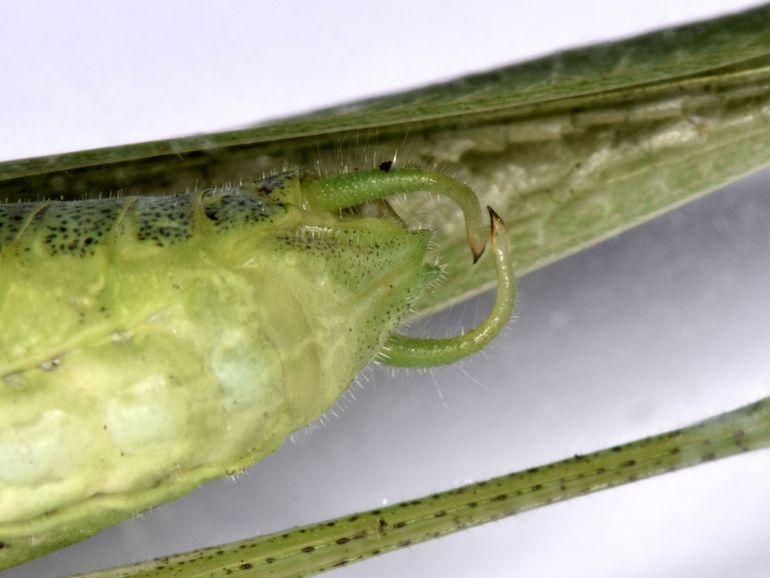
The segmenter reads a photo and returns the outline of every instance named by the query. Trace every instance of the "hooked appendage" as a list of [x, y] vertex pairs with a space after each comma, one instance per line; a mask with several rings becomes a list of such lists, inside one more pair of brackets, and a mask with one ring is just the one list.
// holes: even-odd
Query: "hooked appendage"
[[479, 351], [492, 341], [506, 324], [515, 306], [515, 280], [510, 255], [510, 241], [507, 226], [491, 207], [487, 207], [490, 217], [489, 235], [483, 219], [483, 212], [477, 196], [468, 186], [445, 175], [414, 169], [399, 169], [384, 171], [366, 171], [315, 180], [305, 186], [305, 192], [311, 204], [317, 208], [327, 210], [344, 209], [397, 194], [420, 192], [431, 192], [449, 197], [459, 205], [465, 217], [467, 239], [475, 264], [484, 252], [489, 238], [495, 263], [497, 276], [497, 293], [494, 306], [485, 321], [471, 331], [455, 337], [442, 339], [417, 338], [399, 334], [391, 334], [378, 360], [388, 365], [410, 367], [426, 367], [451, 363]]

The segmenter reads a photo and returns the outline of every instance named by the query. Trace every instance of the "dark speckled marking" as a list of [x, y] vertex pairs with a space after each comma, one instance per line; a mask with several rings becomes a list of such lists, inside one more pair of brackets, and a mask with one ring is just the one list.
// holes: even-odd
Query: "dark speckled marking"
[[39, 239], [46, 254], [55, 255], [63, 254], [81, 256], [93, 254], [94, 247], [103, 242], [106, 235], [110, 232], [118, 215], [122, 213], [127, 200], [123, 198], [113, 198], [66, 202], [32, 203], [0, 205], [0, 248], [17, 243], [28, 250]]
[[137, 239], [142, 240], [148, 240], [161, 247], [167, 246], [192, 237], [193, 231], [193, 198], [191, 194], [179, 194], [170, 196], [154, 197], [139, 197], [133, 209], [133, 215], [137, 228]]
[[201, 198], [201, 205], [207, 218], [223, 230], [246, 226], [271, 218], [280, 208], [279, 206], [266, 204], [263, 199], [247, 195], [241, 194], [239, 189], [230, 187], [223, 187], [206, 191]]
[[286, 181], [297, 174], [293, 172], [285, 172], [279, 174], [273, 175], [265, 178], [259, 181], [257, 189], [260, 193], [267, 195], [283, 187]]
[[0, 205], [0, 250], [5, 245], [9, 245], [16, 239], [27, 216], [35, 207], [40, 205], [37, 203], [18, 203], [10, 204]]
[[93, 254], [94, 247], [102, 243], [111, 230], [118, 216], [123, 212], [126, 200], [119, 198], [102, 200], [88, 200], [68, 203], [62, 202], [53, 203], [40, 213], [40, 220], [37, 226], [38, 233], [43, 235], [43, 242], [51, 255], [64, 254], [82, 256]]
[[[282, 205], [266, 203], [264, 197], [240, 187], [226, 186], [205, 191], [154, 197], [118, 197], [65, 202], [55, 202], [0, 204], [0, 249], [16, 244], [27, 250], [40, 243], [45, 254], [84, 256], [93, 255], [96, 247], [105, 243], [112, 233], [118, 238], [128, 230], [135, 230], [135, 239], [164, 247], [189, 239], [195, 234], [195, 213], [201, 211], [214, 225], [216, 230], [222, 232], [266, 221], [272, 221], [274, 216], [284, 210]], [[282, 182], [286, 175], [280, 175], [267, 180], [274, 184]]]

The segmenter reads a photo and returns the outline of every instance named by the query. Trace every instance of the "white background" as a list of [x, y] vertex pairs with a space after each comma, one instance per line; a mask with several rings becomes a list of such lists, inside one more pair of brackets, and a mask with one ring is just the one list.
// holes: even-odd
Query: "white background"
[[[428, 372], [373, 370], [340, 417], [297, 438], [236, 482], [215, 482], [178, 502], [107, 531], [84, 544], [1, 575], [6, 578], [54, 576], [230, 540], [394, 502], [673, 428], [770, 394], [769, 335], [770, 231], [769, 175], [764, 174], [523, 279], [518, 319], [489, 352], [456, 367]], [[573, 46], [622, 37], [755, 4], [724, 0], [566, 3], [554, 1], [537, 3], [485, 2], [362, 3], [358, 2], [218, 2], [216, 9], [203, 2], [37, 2], [0, 4], [0, 160], [223, 129], [475, 72]], [[770, 569], [766, 527], [770, 511], [768, 452], [759, 452], [554, 506], [338, 571], [337, 576], [765, 576]], [[434, 323], [452, 327], [489, 304], [484, 297]]]

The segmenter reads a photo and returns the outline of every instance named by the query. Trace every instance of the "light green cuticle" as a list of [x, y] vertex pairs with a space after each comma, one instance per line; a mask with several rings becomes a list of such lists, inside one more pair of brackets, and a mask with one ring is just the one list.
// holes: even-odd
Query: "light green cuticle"
[[[184, 494], [209, 479], [238, 472], [274, 451], [290, 433], [311, 423], [330, 407], [404, 320], [414, 302], [438, 279], [439, 269], [425, 262], [431, 231], [409, 229], [382, 209], [383, 217], [368, 217], [344, 210], [400, 192], [421, 191], [426, 180], [416, 168], [405, 172], [357, 173], [302, 183], [293, 173], [265, 181], [163, 197], [119, 197], [95, 200], [0, 206], [0, 227], [9, 240], [0, 250], [0, 420], [0, 568], [13, 565], [84, 538], [127, 517]], [[478, 224], [478, 199], [466, 186], [442, 177], [469, 221], [469, 244], [487, 237]], [[507, 235], [494, 218], [492, 241], [499, 268], [507, 268]], [[422, 365], [448, 360], [422, 349]], [[454, 347], [454, 358], [471, 350]]]

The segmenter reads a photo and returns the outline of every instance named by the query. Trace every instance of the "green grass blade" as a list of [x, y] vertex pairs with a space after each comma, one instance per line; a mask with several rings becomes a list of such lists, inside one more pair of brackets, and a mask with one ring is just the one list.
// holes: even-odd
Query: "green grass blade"
[[86, 574], [82, 578], [160, 578], [164, 577], [207, 578], [231, 574], [246, 577], [296, 578], [344, 566], [356, 561], [429, 540], [535, 508], [661, 474], [770, 446], [770, 397], [747, 406], [725, 413], [688, 427], [615, 447], [461, 487], [416, 500], [279, 533], [122, 568]]
[[[548, 111], [552, 105], [562, 109], [565, 102], [578, 106], [633, 87], [656, 90], [689, 85], [707, 77], [718, 81], [725, 74], [758, 70], [766, 65], [770, 50], [770, 7], [763, 6], [736, 15], [644, 35], [634, 39], [576, 50], [443, 84], [401, 94], [369, 100], [353, 107], [346, 106], [256, 128], [7, 162], [0, 165], [1, 180], [7, 181], [36, 176], [48, 180], [51, 186], [41, 188], [53, 194], [90, 193], [96, 188], [129, 185], [150, 180], [156, 182], [159, 165], [165, 164], [174, 171], [164, 173], [169, 187], [175, 190], [187, 169], [200, 176], [235, 157], [246, 158], [270, 149], [268, 143], [281, 147], [290, 155], [303, 147], [303, 139], [325, 134], [331, 135], [330, 143], [337, 144], [340, 133], [375, 128], [382, 133], [395, 132], [403, 136], [405, 128], [434, 130], [438, 119], [509, 114], [515, 110], [521, 116], [532, 117]], [[24, 194], [24, 182], [10, 187]]]

